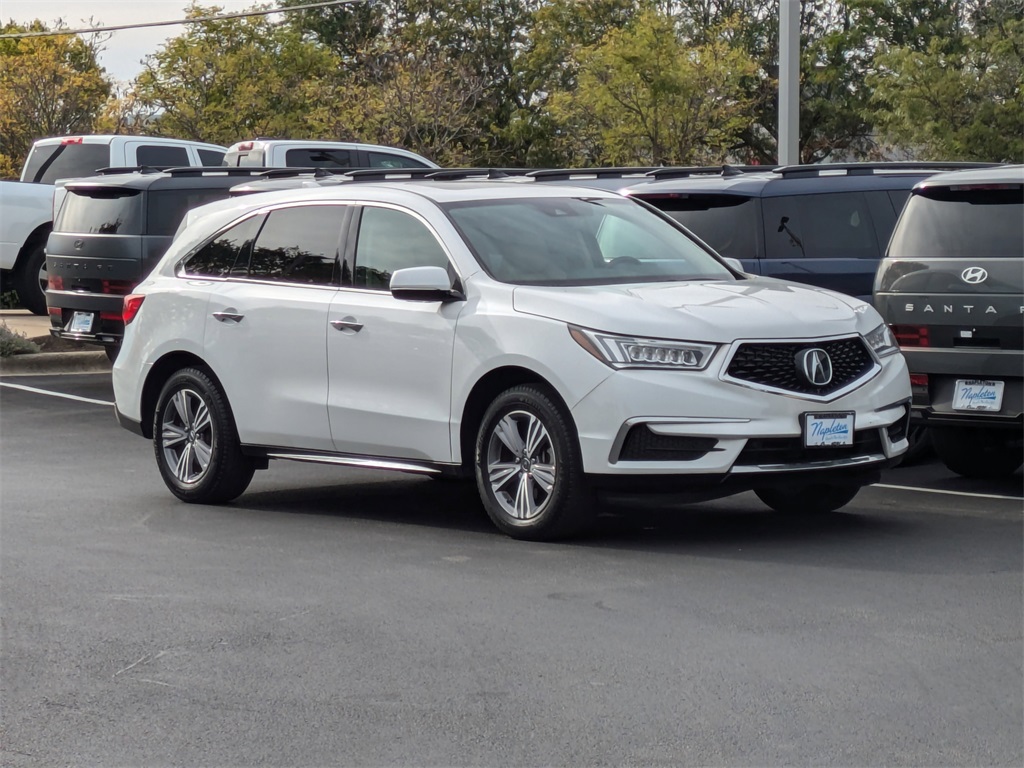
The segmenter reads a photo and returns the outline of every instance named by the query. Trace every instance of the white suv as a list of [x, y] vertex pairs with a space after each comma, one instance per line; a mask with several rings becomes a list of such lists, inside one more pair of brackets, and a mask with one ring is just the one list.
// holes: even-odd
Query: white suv
[[735, 272], [676, 223], [646, 205], [600, 190], [498, 182], [421, 180], [270, 192], [214, 203], [196, 210], [149, 278], [125, 302], [126, 339], [112, 373], [120, 424], [154, 441], [157, 464], [168, 488], [184, 502], [219, 503], [236, 498], [271, 458], [474, 478], [487, 511], [498, 528], [516, 538], [549, 539], [579, 533], [595, 515], [595, 490], [675, 491], [700, 500], [752, 489], [771, 507], [782, 512], [823, 512], [840, 508], [905, 451], [910, 387], [905, 361], [874, 308], [850, 296]]

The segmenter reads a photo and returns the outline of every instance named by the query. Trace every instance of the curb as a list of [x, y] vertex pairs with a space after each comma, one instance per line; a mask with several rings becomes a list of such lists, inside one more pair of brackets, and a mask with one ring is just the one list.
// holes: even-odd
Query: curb
[[18, 355], [0, 359], [0, 376], [75, 373], [102, 373], [111, 371], [112, 365], [103, 351], [87, 352], [54, 352]]

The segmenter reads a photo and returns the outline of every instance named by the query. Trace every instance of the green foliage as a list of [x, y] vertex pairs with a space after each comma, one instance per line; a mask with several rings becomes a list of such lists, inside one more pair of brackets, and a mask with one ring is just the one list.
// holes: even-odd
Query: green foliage
[[17, 295], [17, 292], [13, 290], [9, 290], [0, 292], [0, 309], [13, 309], [20, 308], [20, 301]]
[[[0, 175], [7, 177], [16, 175], [33, 141], [41, 137], [90, 132], [110, 92], [111, 84], [104, 71], [97, 63], [97, 55], [102, 47], [102, 38], [94, 36], [88, 41], [78, 35], [0, 39], [0, 170]], [[30, 31], [47, 31], [49, 27], [37, 20], [28, 25], [6, 24], [0, 31], [7, 34]], [[55, 29], [65, 28], [59, 21]]]
[[[134, 94], [140, 105], [150, 110], [151, 129], [158, 134], [225, 144], [259, 136], [311, 137], [305, 119], [311, 108], [309, 83], [316, 83], [337, 69], [336, 56], [288, 27], [269, 21], [267, 17], [251, 17], [190, 24], [185, 31], [147, 59], [146, 67], [136, 82]], [[188, 10], [189, 16], [206, 16], [217, 10], [194, 5]]]
[[880, 71], [869, 81], [875, 88], [872, 117], [884, 135], [899, 145], [916, 148], [924, 158], [1024, 163], [1024, 20], [1013, 18], [998, 21], [963, 39], [963, 46], [952, 47], [946, 38], [933, 38], [923, 51], [907, 47], [894, 48], [879, 58]]
[[754, 63], [741, 52], [720, 39], [693, 46], [679, 38], [672, 18], [653, 10], [642, 13], [629, 26], [606, 33], [601, 42], [580, 52], [577, 89], [553, 94], [549, 109], [563, 127], [562, 135], [571, 148], [571, 154], [590, 163], [657, 165], [722, 162], [739, 139], [741, 129], [747, 124], [749, 105], [739, 83], [755, 71]]
[[41, 351], [39, 346], [27, 338], [25, 334], [19, 333], [12, 330], [7, 326], [5, 322], [0, 321], [0, 358], [4, 358], [16, 355], [37, 353]]

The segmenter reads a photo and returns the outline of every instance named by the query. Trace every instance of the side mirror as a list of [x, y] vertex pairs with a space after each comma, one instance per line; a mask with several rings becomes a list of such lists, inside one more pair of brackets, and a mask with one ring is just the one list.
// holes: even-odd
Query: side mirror
[[442, 302], [464, 300], [465, 296], [460, 291], [453, 288], [451, 279], [446, 269], [434, 266], [402, 268], [392, 273], [390, 284], [390, 291], [395, 298], [400, 300], [429, 302], [436, 301]]

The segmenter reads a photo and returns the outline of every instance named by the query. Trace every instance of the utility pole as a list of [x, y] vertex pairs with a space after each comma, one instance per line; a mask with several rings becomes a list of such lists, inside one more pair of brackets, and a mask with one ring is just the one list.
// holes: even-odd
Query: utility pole
[[800, 96], [799, 86], [800, 68], [800, 0], [779, 0], [779, 84], [778, 107], [778, 164], [783, 165], [800, 163], [799, 146], [799, 118]]

